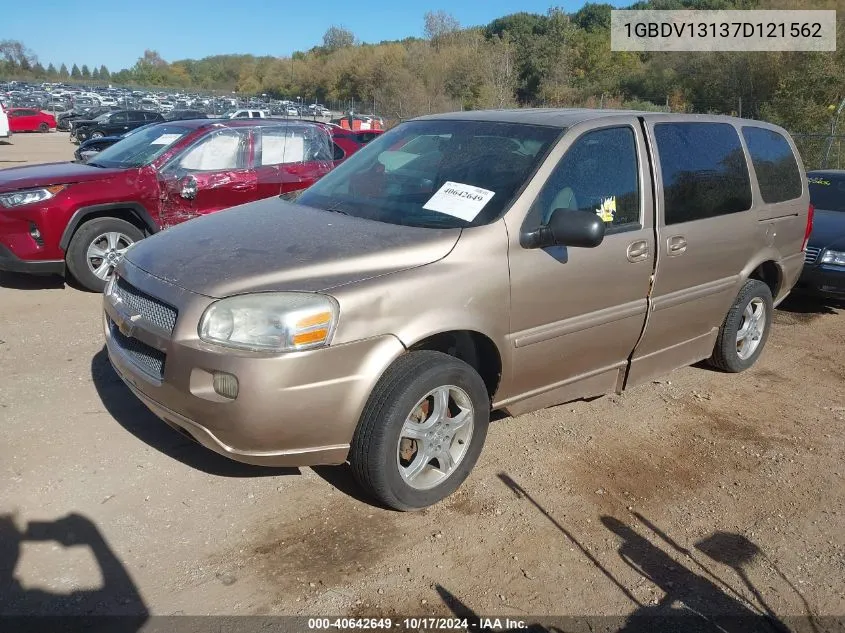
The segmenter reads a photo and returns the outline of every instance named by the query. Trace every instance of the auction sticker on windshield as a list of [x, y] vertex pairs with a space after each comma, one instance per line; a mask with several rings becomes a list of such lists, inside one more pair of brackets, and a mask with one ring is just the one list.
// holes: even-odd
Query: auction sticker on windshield
[[423, 205], [424, 209], [443, 213], [470, 222], [474, 220], [494, 195], [495, 192], [470, 185], [448, 181]]
[[182, 136], [181, 134], [173, 133], [163, 134], [151, 141], [151, 145], [167, 145], [171, 144], [177, 140]]

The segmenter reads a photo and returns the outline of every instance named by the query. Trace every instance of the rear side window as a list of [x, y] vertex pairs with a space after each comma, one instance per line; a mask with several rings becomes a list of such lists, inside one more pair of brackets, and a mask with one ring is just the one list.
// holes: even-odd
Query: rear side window
[[655, 125], [655, 137], [658, 149], [664, 188], [665, 224], [669, 225], [709, 218], [745, 211], [752, 207], [750, 178], [737, 130], [731, 125], [723, 123], [710, 123], [686, 122], [682, 123], [660, 123]]
[[767, 203], [774, 203], [792, 200], [800, 197], [802, 193], [802, 185], [800, 171], [789, 143], [781, 134], [773, 130], [750, 126], [743, 126], [742, 132], [752, 160], [763, 200]]

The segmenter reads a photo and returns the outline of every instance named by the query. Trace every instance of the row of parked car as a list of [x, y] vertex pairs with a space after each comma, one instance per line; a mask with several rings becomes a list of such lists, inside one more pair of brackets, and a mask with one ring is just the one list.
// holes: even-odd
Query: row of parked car
[[799, 282], [830, 295], [845, 296], [845, 225], [842, 221], [845, 172], [805, 173], [792, 138], [776, 125], [727, 117], [578, 110], [522, 110], [432, 115], [401, 124], [346, 157], [334, 154], [345, 131], [308, 121], [241, 120], [156, 122], [128, 135], [84, 162], [12, 168], [0, 173], [0, 269], [69, 273], [92, 290], [104, 287], [103, 328], [110, 361], [134, 394], [168, 424], [222, 455], [250, 464], [292, 466], [349, 463], [358, 482], [382, 503], [402, 511], [426, 507], [450, 495], [466, 479], [481, 453], [493, 409], [516, 415], [555, 404], [622, 391], [683, 365], [705, 360], [720, 371], [742, 373], [759, 359], [771, 331], [773, 310]]

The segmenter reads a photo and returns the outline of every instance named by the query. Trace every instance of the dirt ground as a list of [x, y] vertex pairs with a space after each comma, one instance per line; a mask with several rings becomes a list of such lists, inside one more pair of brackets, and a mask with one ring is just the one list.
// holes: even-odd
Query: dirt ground
[[[102, 345], [100, 297], [68, 287], [59, 279], [0, 275], [0, 612], [179, 614], [276, 614], [373, 616], [490, 614], [533, 622], [543, 615], [600, 616], [650, 615], [668, 608], [707, 614], [770, 615], [796, 630], [833, 630], [821, 617], [845, 615], [845, 309], [840, 305], [795, 296], [777, 311], [766, 351], [755, 369], [734, 376], [692, 366], [619, 396], [569, 404], [493, 424], [480, 463], [461, 490], [445, 502], [422, 512], [402, 514], [377, 508], [362, 496], [344, 468], [276, 470], [242, 466], [209, 452], [158, 421], [130, 393], [111, 370]], [[0, 167], [72, 157], [66, 134], [15, 135], [12, 145], [0, 145]]]

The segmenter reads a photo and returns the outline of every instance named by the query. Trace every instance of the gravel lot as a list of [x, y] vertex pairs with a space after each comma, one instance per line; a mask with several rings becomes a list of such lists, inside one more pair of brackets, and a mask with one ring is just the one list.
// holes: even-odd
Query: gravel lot
[[[464, 609], [533, 621], [540, 614], [606, 616], [655, 613], [678, 604], [704, 613], [769, 614], [776, 617], [845, 615], [845, 309], [840, 305], [793, 296], [776, 314], [774, 330], [760, 364], [738, 377], [692, 366], [619, 396], [574, 403], [493, 424], [478, 467], [463, 488], [445, 503], [416, 514], [385, 511], [364, 500], [344, 468], [273, 470], [238, 465], [195, 445], [148, 413], [113, 374], [103, 349], [99, 296], [82, 292], [55, 279], [0, 274], [0, 613], [54, 612], [61, 613], [392, 615], [449, 614]], [[14, 136], [13, 145], [0, 145], [0, 167], [72, 158], [72, 147], [64, 133]], [[795, 630], [826, 630], [819, 621], [789, 622]]]

